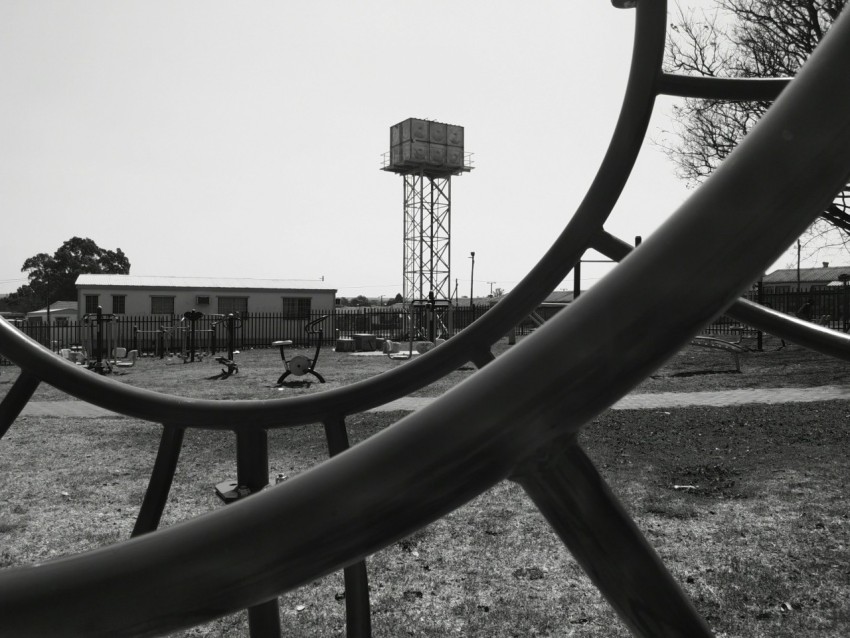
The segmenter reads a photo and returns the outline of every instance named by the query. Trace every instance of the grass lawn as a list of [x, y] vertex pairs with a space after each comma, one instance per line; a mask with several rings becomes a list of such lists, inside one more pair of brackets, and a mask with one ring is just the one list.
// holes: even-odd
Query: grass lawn
[[[609, 410], [586, 427], [579, 440], [718, 636], [850, 636], [850, 526], [846, 495], [850, 482], [850, 402], [833, 402], [658, 410]], [[517, 485], [505, 482], [436, 523], [375, 554], [368, 562], [374, 636], [622, 636], [629, 635]], [[132, 419], [69, 419], [21, 417], [0, 443], [0, 472], [5, 488], [0, 499], [0, 568], [37, 562], [112, 543], [129, 537], [158, 445], [159, 427]], [[220, 366], [211, 360], [187, 365], [145, 358], [115, 378], [121, 382], [188, 396], [210, 398], [266, 398], [320, 391], [383, 373], [405, 362], [322, 350], [317, 368], [329, 382], [323, 385], [301, 376], [280, 390], [273, 385], [283, 369], [277, 350], [257, 350], [239, 354], [240, 374], [215, 381]], [[776, 351], [779, 344], [768, 339], [764, 352], [743, 355], [740, 375], [728, 353], [692, 347], [685, 348], [638, 388], [637, 392], [679, 392], [755, 387], [802, 387], [846, 384], [850, 366], [792, 345]], [[231, 433], [189, 431], [163, 526], [224, 506], [213, 493], [215, 483], [235, 476], [235, 441]], [[285, 636], [345, 635], [342, 575], [334, 574], [280, 598]], [[306, 426], [270, 432], [270, 472], [293, 476], [327, 457], [322, 427]], [[397, 420], [404, 413], [367, 413], [347, 419], [352, 442], [360, 441]], [[173, 635], [178, 636], [247, 636], [244, 612]], [[470, 364], [416, 394], [435, 397], [475, 372]], [[33, 400], [49, 401], [69, 398], [44, 385]], [[0, 372], [0, 397], [17, 375], [10, 366]], [[498, 355], [510, 347], [503, 341], [493, 351]]]

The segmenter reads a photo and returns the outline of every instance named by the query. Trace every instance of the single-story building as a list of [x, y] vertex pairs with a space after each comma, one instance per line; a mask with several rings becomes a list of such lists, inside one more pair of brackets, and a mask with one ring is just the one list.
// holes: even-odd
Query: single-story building
[[[78, 317], [78, 301], [57, 301], [50, 304], [50, 322], [59, 325], [66, 325], [70, 322], [77, 321]], [[31, 323], [47, 323], [47, 307], [26, 313], [26, 320]]]
[[[799, 268], [799, 292], [812, 292], [817, 290], [842, 285], [842, 275], [850, 278], [850, 266], [831, 267], [828, 262], [823, 262], [823, 266], [819, 268]], [[762, 285], [764, 293], [789, 293], [798, 291], [798, 270], [794, 268], [777, 270], [765, 275], [762, 280]]]
[[113, 274], [80, 274], [76, 281], [78, 300], [78, 315], [80, 319], [86, 314], [95, 313], [100, 306], [105, 314], [136, 316], [181, 315], [187, 311], [196, 310], [205, 314], [227, 314], [270, 313], [295, 318], [305, 318], [318, 311], [333, 312], [337, 289], [294, 286], [295, 281], [268, 279], [117, 275]]

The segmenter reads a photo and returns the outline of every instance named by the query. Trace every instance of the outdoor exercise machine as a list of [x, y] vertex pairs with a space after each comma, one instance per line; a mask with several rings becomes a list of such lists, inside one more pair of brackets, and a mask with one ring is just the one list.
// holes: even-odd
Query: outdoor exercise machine
[[94, 313], [86, 313], [83, 317], [83, 323], [88, 329], [88, 335], [86, 351], [87, 355], [87, 367], [92, 370], [102, 375], [112, 372], [112, 367], [109, 360], [109, 354], [115, 347], [111, 329], [112, 322], [116, 317], [112, 314], [103, 314], [102, 309], [99, 305]]
[[[204, 313], [194, 309], [184, 312], [181, 318], [181, 323], [187, 322], [182, 333], [182, 356], [184, 363], [195, 363], [197, 338], [201, 334], [207, 335], [207, 347], [206, 352], [211, 352], [210, 338], [214, 338], [212, 329], [200, 330], [197, 326], [197, 322], [204, 317]], [[198, 352], [198, 360], [203, 361], [203, 355]]]
[[242, 327], [242, 317], [233, 313], [229, 313], [226, 315], [220, 316], [221, 318], [211, 324], [211, 328], [212, 332], [211, 337], [212, 341], [211, 350], [212, 354], [216, 355], [216, 330], [223, 322], [226, 332], [226, 337], [227, 357], [222, 356], [216, 357], [215, 361], [227, 367], [222, 368], [222, 379], [239, 372], [238, 364], [234, 362], [235, 346], [235, 330]]
[[[165, 634], [247, 608], [252, 638], [281, 636], [278, 594], [304, 586], [335, 569], [344, 569], [348, 637], [371, 635], [365, 557], [444, 516], [505, 479], [518, 482], [634, 636], [709, 637], [711, 631], [577, 442], [581, 427], [622, 397], [722, 313], [805, 347], [850, 360], [850, 337], [738, 298], [820, 213], [850, 175], [850, 16], [841, 16], [795, 80], [706, 78], [671, 75], [662, 71], [667, 20], [665, 2], [614, 0], [618, 8], [632, 7], [636, 16], [634, 55], [621, 113], [605, 158], [585, 197], [563, 231], [522, 281], [474, 324], [429, 353], [385, 373], [344, 387], [297, 397], [252, 402], [191, 399], [147, 391], [69, 366], [5, 321], [0, 319], [0, 352], [20, 366], [21, 373], [0, 404], [0, 435], [6, 432], [42, 381], [101, 407], [163, 425], [159, 451], [133, 533], [134, 540], [65, 559], [0, 570], [0, 610], [5, 634], [27, 636]], [[725, 99], [769, 100], [782, 95], [729, 158], [664, 224], [636, 249], [603, 229], [636, 160], [658, 94]], [[187, 428], [235, 431], [238, 483], [252, 490], [249, 499], [157, 532]], [[588, 246], [615, 260], [630, 257], [541, 329], [497, 359], [489, 348], [559, 286]], [[347, 451], [346, 418], [408, 394], [470, 361], [481, 369], [449, 393]], [[294, 479], [268, 490], [268, 429], [322, 423], [332, 458]], [[100, 428], [122, 427], [122, 420], [109, 419]]]
[[136, 325], [133, 326], [133, 349], [140, 353], [146, 352], [146, 336], [151, 334], [153, 341], [154, 355], [161, 359], [165, 357], [166, 343], [166, 327], [160, 323], [160, 328], [156, 330], [142, 330]]
[[280, 355], [286, 371], [278, 378], [276, 385], [280, 387], [289, 375], [300, 376], [311, 374], [317, 378], [322, 384], [326, 382], [321, 374], [315, 371], [315, 367], [323, 342], [323, 328], [314, 328], [330, 316], [324, 315], [307, 323], [304, 328], [309, 339], [316, 336], [316, 349], [312, 360], [304, 355], [296, 355], [288, 359], [286, 355], [286, 348], [292, 345], [292, 340], [281, 340], [273, 342], [272, 345], [279, 348]]

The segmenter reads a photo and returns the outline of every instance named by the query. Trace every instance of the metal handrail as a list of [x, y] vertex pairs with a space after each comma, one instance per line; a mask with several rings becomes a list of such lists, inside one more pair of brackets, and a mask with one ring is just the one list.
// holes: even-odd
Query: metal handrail
[[[133, 388], [110, 379], [96, 379], [82, 371], [63, 366], [48, 352], [4, 322], [0, 322], [0, 352], [46, 382], [71, 395], [104, 408], [133, 417], [160, 422], [164, 420], [188, 427], [219, 429], [280, 427], [322, 421], [328, 413], [345, 415], [364, 411], [408, 394], [437, 380], [471, 360], [480, 366], [491, 360], [489, 346], [506, 334], [543, 300], [566, 277], [612, 210], [627, 181], [642, 144], [652, 111], [656, 91], [655, 83], [663, 56], [666, 19], [665, 2], [642, 2], [637, 6], [634, 49], [629, 78], [619, 118], [597, 175], [567, 226], [529, 274], [495, 306], [462, 332], [430, 352], [393, 371], [337, 389], [305, 396], [258, 401], [215, 401], [185, 398]], [[238, 421], [246, 424], [233, 426]]]
[[[850, 54], [850, 20], [841, 18], [793, 83], [725, 164], [657, 231], [597, 285], [525, 341], [430, 405], [350, 450], [269, 491], [203, 517], [116, 546], [32, 568], [13, 568], [0, 575], [0, 606], [5, 630], [33, 636], [39, 631], [71, 633], [84, 625], [92, 635], [145, 635], [190, 624], [267, 599], [359, 559], [447, 513], [514, 472], [537, 474], [553, 447], [568, 446], [581, 425], [619, 398], [720, 312], [816, 217], [850, 174], [850, 82], [843, 67]], [[644, 636], [654, 627], [645, 617], [660, 610], [637, 608], [625, 619]], [[516, 375], [522, 369], [544, 370], [542, 375]]]

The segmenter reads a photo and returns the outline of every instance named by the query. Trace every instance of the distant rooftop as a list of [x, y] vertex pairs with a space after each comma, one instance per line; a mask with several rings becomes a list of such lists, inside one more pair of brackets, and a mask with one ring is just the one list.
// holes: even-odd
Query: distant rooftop
[[[78, 308], [78, 303], [75, 299], [74, 301], [58, 301], [50, 303], [50, 312], [72, 311], [76, 313]], [[29, 312], [28, 315], [44, 314], [46, 315], [47, 310], [46, 307]]]
[[323, 281], [311, 280], [236, 278], [193, 277], [167, 276], [150, 276], [103, 274], [80, 274], [75, 283], [77, 287], [104, 286], [137, 287], [154, 288], [227, 289], [246, 289], [265, 290], [291, 289], [336, 290], [323, 286]]
[[[819, 268], [800, 268], [799, 273], [801, 283], [817, 283], [833, 281], [838, 279], [840, 275], [845, 274], [850, 275], [850, 266], [824, 266]], [[776, 284], [792, 282], [797, 283], [797, 268], [790, 268], [788, 269], [779, 269], [768, 274], [763, 277], [762, 282], [768, 284]]]

